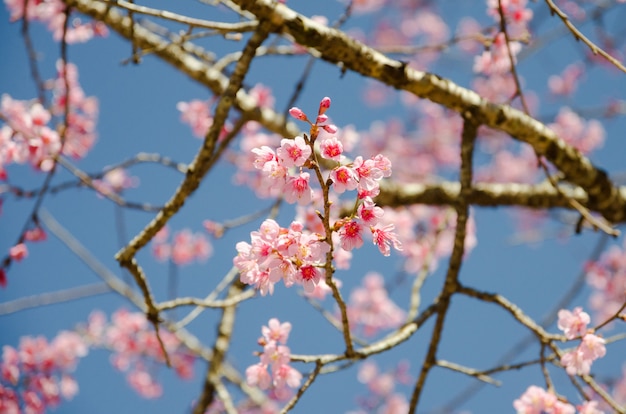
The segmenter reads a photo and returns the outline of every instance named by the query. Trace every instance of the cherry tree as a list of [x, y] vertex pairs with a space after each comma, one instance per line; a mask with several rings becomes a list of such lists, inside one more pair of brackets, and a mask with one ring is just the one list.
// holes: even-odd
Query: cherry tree
[[[60, 407], [206, 413], [342, 412], [359, 413], [449, 412], [626, 413], [626, 363], [623, 350], [626, 298], [626, 246], [619, 227], [626, 219], [626, 188], [619, 186], [626, 148], [622, 138], [626, 113], [623, 17], [626, 10], [619, 0], [535, 0], [438, 1], [332, 0], [317, 2], [263, 0], [135, 1], [77, 0], [5, 0], [0, 33], [6, 53], [0, 85], [0, 218], [3, 224], [0, 308], [3, 344], [0, 366], [0, 413], [41, 413]], [[91, 366], [104, 358], [109, 366]]]

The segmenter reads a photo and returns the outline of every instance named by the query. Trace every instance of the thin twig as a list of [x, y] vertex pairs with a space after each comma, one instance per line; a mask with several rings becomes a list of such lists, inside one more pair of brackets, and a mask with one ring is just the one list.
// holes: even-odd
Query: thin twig
[[545, 0], [552, 13], [557, 15], [574, 36], [577, 41], [580, 40], [587, 45], [594, 55], [598, 54], [602, 56], [619, 69], [624, 72], [626, 72], [626, 67], [620, 62], [608, 53], [594, 43], [578, 30], [574, 24], [569, 19], [566, 13], [565, 13], [551, 0]]

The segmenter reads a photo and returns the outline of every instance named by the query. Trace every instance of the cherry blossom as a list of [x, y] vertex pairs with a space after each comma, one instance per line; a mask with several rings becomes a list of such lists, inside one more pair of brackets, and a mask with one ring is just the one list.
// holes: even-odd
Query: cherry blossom
[[403, 394], [396, 391], [396, 386], [409, 384], [412, 380], [408, 372], [409, 366], [406, 361], [401, 361], [395, 369], [384, 372], [380, 372], [377, 365], [374, 361], [366, 361], [361, 364], [358, 372], [357, 377], [360, 382], [367, 385], [368, 391], [367, 396], [359, 397], [357, 401], [362, 410], [350, 413], [372, 412], [375, 408], [379, 409], [375, 412], [386, 413], [400, 413], [409, 411], [409, 405], [407, 399]]
[[287, 228], [282, 228], [273, 220], [269, 219], [264, 221], [259, 230], [251, 233], [251, 244], [244, 242], [237, 243], [236, 247], [238, 254], [233, 260], [234, 265], [239, 269], [241, 282], [254, 285], [260, 290], [262, 295], [273, 292], [274, 284], [282, 279], [287, 287], [296, 282], [303, 285], [307, 291], [312, 291], [321, 276], [316, 268], [324, 262], [328, 246], [320, 240], [320, 236], [303, 230], [302, 223], [294, 222]]
[[[24, 0], [4, 0], [11, 14], [10, 18], [12, 22], [21, 19], [25, 16], [32, 21], [38, 21], [47, 25], [48, 29], [53, 33], [53, 37], [57, 42], [63, 37], [66, 5], [61, 0], [32, 1]], [[84, 23], [78, 18], [70, 20], [65, 37], [66, 43], [78, 43], [85, 42], [96, 36], [103, 37], [109, 34], [105, 24], [101, 22]]]
[[249, 366], [246, 370], [246, 380], [249, 385], [256, 386], [265, 390], [271, 388], [270, 397], [282, 400], [289, 398], [290, 394], [289, 388], [293, 389], [300, 386], [302, 375], [296, 370], [289, 365], [290, 361], [290, 349], [284, 345], [279, 345], [279, 343], [285, 344], [291, 328], [291, 324], [287, 322], [281, 324], [277, 318], [271, 318], [267, 326], [262, 327], [263, 338], [258, 342], [263, 345], [263, 352], [259, 355], [260, 359], [259, 363]]
[[587, 326], [590, 322], [590, 317], [586, 312], [582, 311], [582, 307], [577, 307], [571, 312], [562, 308], [558, 313], [558, 328], [564, 331], [565, 334], [568, 339], [573, 339], [578, 336], [583, 336], [586, 332]]
[[[111, 361], [115, 368], [127, 373], [127, 380], [130, 386], [140, 395], [145, 398], [156, 398], [162, 394], [162, 387], [156, 378], [156, 372], [153, 368], [154, 363], [164, 364], [165, 360], [161, 346], [150, 324], [142, 312], [131, 313], [123, 309], [114, 313], [108, 323], [104, 314], [97, 312], [92, 313], [85, 329], [92, 346], [102, 347], [113, 350]], [[159, 335], [163, 343], [173, 368], [180, 378], [189, 379], [193, 376], [193, 365], [195, 358], [181, 343], [175, 335], [165, 330], [160, 330]]]
[[50, 343], [43, 337], [22, 337], [17, 349], [7, 345], [3, 346], [2, 358], [0, 365], [0, 411], [9, 413], [30, 412], [43, 412], [48, 408], [53, 408], [59, 405], [61, 399], [70, 400], [78, 393], [78, 386], [71, 374], [74, 370], [79, 360], [88, 354], [88, 346], [76, 332], [62, 331]]
[[565, 106], [559, 112], [554, 123], [548, 125], [561, 139], [586, 154], [602, 146], [604, 141], [605, 131], [601, 124], [596, 120], [583, 121], [575, 112]]
[[136, 187], [139, 181], [137, 177], [130, 176], [123, 168], [115, 168], [105, 173], [101, 180], [94, 180], [93, 182], [94, 186], [100, 194], [106, 195], [119, 194], [125, 189]]
[[516, 62], [515, 56], [521, 51], [521, 43], [514, 41], [510, 41], [508, 48], [504, 33], [500, 32], [495, 37], [489, 50], [483, 51], [481, 55], [476, 57], [475, 59], [473, 68], [475, 73], [481, 73], [486, 75], [499, 74], [507, 72], [511, 69], [511, 60], [509, 57], [509, 48], [514, 59], [512, 63]]
[[400, 325], [403, 321], [405, 314], [389, 297], [384, 285], [384, 281], [381, 275], [374, 272], [370, 272], [363, 277], [363, 286], [353, 290], [351, 294], [347, 309], [350, 321], [362, 331], [364, 335], [371, 336], [377, 334], [380, 330], [391, 329]]
[[554, 394], [550, 393], [539, 387], [532, 385], [517, 399], [513, 403], [514, 408], [518, 414], [574, 414], [576, 410], [573, 405], [560, 401]]
[[584, 72], [584, 66], [575, 63], [568, 66], [564, 69], [561, 75], [552, 75], [548, 80], [548, 87], [553, 95], [569, 96], [574, 93]]
[[199, 232], [193, 233], [188, 229], [184, 229], [174, 234], [171, 244], [167, 242], [169, 229], [165, 228], [153, 239], [152, 248], [152, 254], [160, 261], [164, 261], [170, 259], [177, 265], [188, 265], [195, 261], [200, 262], [206, 261], [213, 254], [213, 248], [210, 242], [205, 235]]
[[293, 139], [294, 140], [286, 139], [281, 140], [281, 145], [277, 150], [277, 155], [281, 162], [282, 166], [287, 167], [297, 166], [298, 167], [303, 165], [306, 160], [311, 156], [311, 149], [307, 144], [302, 136], [298, 136]]
[[594, 312], [594, 320], [598, 322], [602, 322], [614, 315], [626, 300], [626, 255], [624, 246], [611, 246], [600, 258], [597, 262], [587, 264], [586, 268], [587, 274], [586, 278], [589, 285], [594, 289], [589, 299], [590, 307]]

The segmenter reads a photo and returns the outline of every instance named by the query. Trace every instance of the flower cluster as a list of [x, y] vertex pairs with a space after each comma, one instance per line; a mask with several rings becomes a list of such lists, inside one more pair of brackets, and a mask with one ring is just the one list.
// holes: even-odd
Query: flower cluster
[[393, 370], [385, 372], [380, 372], [376, 364], [371, 361], [366, 361], [361, 366], [358, 373], [358, 380], [362, 383], [367, 385], [369, 391], [367, 397], [358, 397], [359, 410], [351, 411], [350, 414], [362, 414], [375, 412], [384, 413], [400, 413], [409, 412], [409, 404], [404, 395], [396, 391], [396, 384], [405, 385], [410, 383], [412, 379], [409, 373], [409, 366], [407, 362], [400, 362], [397, 367]]
[[[622, 247], [612, 246], [608, 251], [603, 254], [597, 262], [590, 263], [586, 266], [587, 276], [586, 274], [587, 283], [593, 288], [593, 292], [589, 298], [590, 308], [594, 310], [594, 319], [600, 323], [614, 316], [626, 301], [626, 238]], [[623, 313], [624, 317], [626, 317], [626, 313]]]
[[281, 323], [275, 317], [269, 320], [268, 326], [262, 326], [262, 336], [259, 340], [259, 344], [263, 346], [263, 351], [260, 355], [260, 362], [247, 368], [246, 373], [247, 383], [252, 386], [257, 386], [264, 390], [272, 387], [272, 397], [279, 400], [283, 400], [289, 397], [290, 393], [289, 388], [296, 388], [300, 386], [302, 375], [296, 370], [289, 365], [290, 359], [290, 349], [285, 345], [287, 341], [291, 328], [290, 322]]
[[513, 402], [513, 406], [518, 414], [533, 414], [537, 413], [554, 414], [575, 414], [575, 408], [573, 405], [560, 401], [556, 395], [547, 391], [542, 388], [533, 385], [527, 388], [526, 392]]
[[[98, 101], [92, 97], [86, 97], [78, 81], [77, 68], [71, 64], [64, 65], [60, 61], [57, 65], [58, 72], [53, 84], [53, 104], [50, 110], [43, 107], [40, 103], [15, 100], [8, 95], [2, 95], [0, 103], [0, 114], [5, 123], [0, 129], [0, 179], [6, 179], [5, 166], [13, 163], [22, 164], [28, 163], [38, 170], [49, 171], [54, 165], [53, 159], [59, 152], [77, 158], [84, 157], [95, 141], [95, 127], [98, 109]], [[63, 142], [57, 130], [48, 125], [54, 116], [65, 118], [65, 105], [70, 105]], [[65, 84], [66, 78], [70, 91], [68, 98]]]
[[213, 254], [213, 247], [207, 238], [201, 233], [193, 233], [187, 229], [183, 229], [175, 234], [171, 243], [167, 242], [169, 235], [169, 231], [167, 227], [163, 227], [155, 236], [152, 240], [152, 253], [158, 260], [163, 261], [171, 258], [172, 262], [177, 265], [186, 265], [191, 263], [195, 260], [199, 262], [205, 261]]
[[363, 286], [353, 290], [347, 308], [349, 320], [362, 329], [364, 335], [369, 336], [374, 335], [381, 330], [394, 328], [402, 324], [405, 316], [404, 311], [400, 308], [388, 297], [388, 293], [385, 287], [383, 277], [377, 273], [371, 272], [364, 277], [363, 282]]
[[93, 180], [93, 184], [100, 196], [101, 195], [121, 194], [125, 189], [137, 187], [139, 180], [137, 177], [131, 176], [122, 168], [114, 168], [105, 173], [102, 177], [102, 179]]
[[[91, 314], [85, 332], [86, 336], [94, 346], [100, 346], [113, 350], [114, 354], [111, 359], [112, 364], [119, 370], [127, 373], [127, 380], [130, 386], [144, 398], [156, 398], [162, 394], [162, 388], [155, 376], [155, 366], [165, 364], [165, 359], [155, 332], [150, 329], [150, 325], [144, 314], [139, 312], [131, 313], [125, 310], [120, 310], [113, 314], [109, 323], [103, 313], [95, 312]], [[193, 365], [195, 358], [181, 343], [174, 334], [167, 331], [161, 330], [159, 334], [167, 352], [172, 366], [180, 378], [189, 379], [193, 376]]]
[[588, 375], [593, 361], [606, 355], [605, 341], [604, 339], [592, 333], [587, 333], [587, 325], [590, 321], [590, 316], [579, 307], [577, 307], [571, 312], [564, 309], [560, 310], [558, 314], [558, 326], [565, 334], [568, 339], [572, 339], [582, 336], [581, 343], [575, 349], [564, 354], [561, 358], [561, 363], [565, 368], [569, 375]]
[[0, 268], [0, 287], [6, 287], [7, 284], [5, 267], [7, 269], [12, 262], [19, 262], [28, 257], [29, 250], [25, 242], [37, 242], [46, 240], [47, 236], [44, 230], [41, 227], [37, 226], [33, 228], [25, 230], [21, 239], [22, 241], [9, 248], [8, 257], [3, 263], [3, 267]]
[[[60, 0], [33, 1], [23, 0], [4, 0], [11, 14], [10, 18], [12, 22], [23, 18], [33, 21], [38, 21], [47, 25], [48, 29], [52, 32], [55, 41], [59, 41], [63, 38], [66, 7], [64, 2]], [[85, 42], [95, 36], [105, 37], [108, 33], [106, 26], [103, 22], [97, 22], [83, 23], [80, 19], [76, 18], [71, 21], [68, 25], [65, 40], [68, 43], [78, 43]]]
[[62, 331], [50, 343], [44, 337], [23, 337], [17, 349], [7, 345], [3, 346], [2, 360], [0, 364], [0, 413], [43, 413], [49, 407], [55, 407], [60, 403], [61, 398], [70, 399], [78, 392], [78, 385], [70, 373], [75, 369], [78, 359], [87, 355], [88, 347], [78, 334], [72, 332]]
[[[391, 161], [379, 154], [366, 160], [360, 155], [353, 162], [345, 163], [343, 143], [336, 137], [337, 128], [329, 122], [326, 112], [332, 103], [327, 96], [321, 100], [315, 122], [311, 122], [306, 114], [300, 109], [295, 107], [290, 109], [291, 116], [310, 125], [310, 135], [297, 136], [293, 139], [282, 139], [276, 150], [267, 145], [250, 150], [255, 156], [252, 162], [256, 170], [261, 172], [261, 185], [268, 189], [261, 193], [281, 194], [287, 202], [302, 205], [312, 205], [319, 197], [310, 184], [311, 173], [302, 170], [308, 168], [313, 170], [322, 187], [322, 200], [326, 196], [325, 207], [330, 204], [331, 195], [336, 196], [352, 190], [357, 190], [357, 202], [353, 214], [330, 223], [330, 217], [326, 217], [328, 227], [316, 226], [317, 233], [311, 233], [300, 221], [293, 221], [288, 228], [281, 228], [274, 220], [266, 220], [259, 230], [251, 233], [251, 243], [241, 242], [237, 244], [238, 255], [234, 258], [234, 265], [239, 269], [243, 283], [255, 285], [263, 295], [273, 292], [274, 284], [282, 279], [288, 287], [296, 282], [303, 285], [306, 292], [312, 293], [322, 276], [318, 268], [324, 265], [325, 255], [330, 249], [329, 240], [340, 245], [342, 249], [348, 252], [363, 245], [363, 231], [369, 227], [374, 243], [385, 256], [389, 256], [391, 246], [398, 250], [403, 249], [394, 232], [394, 224], [383, 225], [380, 221], [384, 211], [374, 203], [373, 198], [380, 193], [379, 180], [391, 176]], [[316, 152], [329, 163], [334, 165], [325, 180], [318, 162]], [[319, 148], [316, 141], [322, 130], [327, 134], [319, 140]]]
[[320, 269], [325, 259], [325, 255], [329, 248], [321, 239], [319, 235], [305, 231], [300, 223], [296, 221], [292, 222], [289, 228], [281, 228], [277, 222], [271, 219], [266, 219], [262, 224], [259, 230], [251, 233], [251, 244], [244, 242], [237, 243], [236, 247], [238, 254], [233, 261], [235, 266], [239, 269], [241, 281], [247, 284], [254, 285], [264, 295], [273, 293], [275, 283], [282, 279], [286, 286], [290, 287], [295, 283], [301, 284], [306, 292], [312, 292], [322, 276]]

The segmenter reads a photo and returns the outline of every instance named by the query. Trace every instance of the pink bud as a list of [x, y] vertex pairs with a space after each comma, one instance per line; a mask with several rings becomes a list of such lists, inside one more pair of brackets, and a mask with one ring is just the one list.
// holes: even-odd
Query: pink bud
[[292, 107], [289, 111], [290, 115], [295, 118], [304, 121], [308, 121], [308, 119], [307, 117], [302, 110], [296, 107]]
[[317, 119], [316, 120], [316, 125], [319, 125], [324, 123], [328, 121], [328, 116], [324, 115], [318, 115]]
[[321, 100], [318, 113], [319, 115], [323, 115], [330, 106], [331, 102], [331, 100], [329, 97], [325, 97]]
[[331, 134], [336, 134], [338, 130], [338, 129], [335, 125], [331, 124], [329, 125], [325, 125], [321, 127], [327, 132]]

